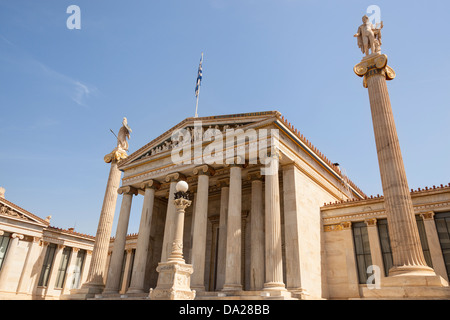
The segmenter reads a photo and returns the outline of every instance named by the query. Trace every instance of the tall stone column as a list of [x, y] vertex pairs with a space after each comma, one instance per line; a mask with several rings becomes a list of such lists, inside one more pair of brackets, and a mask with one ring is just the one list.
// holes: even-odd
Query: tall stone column
[[227, 239], [225, 281], [223, 288], [223, 291], [237, 291], [242, 290], [241, 275], [241, 234], [242, 232], [241, 227], [242, 185], [242, 165], [232, 164], [230, 167], [230, 184], [228, 208], [227, 227]]
[[193, 228], [193, 239], [191, 257], [191, 264], [193, 265], [194, 271], [191, 277], [191, 287], [197, 291], [205, 291], [205, 281], [204, 277], [205, 271], [206, 245], [207, 222], [208, 208], [209, 182], [209, 176], [214, 174], [214, 169], [207, 165], [203, 165], [198, 167], [194, 168], [193, 175], [198, 175], [197, 196], [195, 204], [195, 216]]
[[4, 260], [0, 274], [0, 291], [8, 291], [7, 289], [8, 279], [14, 271], [14, 261], [16, 254], [19, 241], [25, 237], [21, 234], [13, 233], [10, 237], [10, 241], [7, 252], [6, 256]]
[[131, 208], [133, 194], [138, 195], [138, 190], [130, 186], [125, 187], [121, 187], [118, 191], [119, 194], [123, 194], [123, 197], [115, 236], [109, 269], [105, 287], [103, 294], [104, 295], [118, 294], [120, 289], [120, 276], [122, 268], [123, 259], [127, 232]]
[[226, 263], [227, 223], [228, 206], [229, 196], [229, 183], [228, 179], [224, 180], [220, 180], [217, 185], [221, 188], [220, 208], [219, 217], [219, 229], [217, 263], [216, 288], [217, 291], [223, 289], [225, 278]]
[[127, 294], [138, 294], [144, 292], [144, 286], [145, 272], [146, 270], [150, 238], [150, 234], [153, 214], [155, 191], [160, 188], [160, 183], [155, 180], [149, 180], [141, 184], [141, 188], [145, 190], [144, 200], [140, 223], [134, 263], [133, 268], [130, 287], [127, 292]]
[[368, 89], [373, 125], [382, 185], [383, 190], [393, 257], [393, 266], [389, 271], [389, 276], [402, 275], [435, 275], [433, 269], [427, 266], [423, 254], [416, 222], [399, 143], [386, 82], [395, 78], [395, 73], [387, 64], [387, 55], [378, 53], [374, 53], [364, 58], [361, 63], [355, 66], [354, 70], [357, 75], [364, 78], [364, 86]]
[[174, 226], [173, 222], [176, 216], [176, 209], [174, 203], [174, 195], [176, 191], [176, 185], [178, 181], [182, 180], [186, 180], [186, 178], [183, 174], [179, 173], [173, 173], [165, 176], [165, 182], [170, 182], [170, 186], [168, 202], [167, 206], [166, 221], [164, 231], [163, 244], [161, 258], [161, 262], [166, 262], [168, 257], [171, 253], [173, 238], [174, 230]]
[[302, 226], [311, 228], [311, 224], [304, 217], [306, 209], [302, 208], [300, 201], [302, 195], [299, 191], [299, 187], [301, 183], [299, 176], [299, 171], [295, 162], [282, 166], [283, 178], [284, 221], [285, 231], [286, 269], [286, 285], [288, 290], [300, 294], [308, 294], [301, 280], [310, 277], [301, 265], [308, 265], [302, 260], [312, 259], [312, 257], [303, 257], [306, 251], [310, 251], [312, 248], [305, 248], [305, 241], [302, 241], [302, 236], [306, 236], [302, 232]]
[[265, 175], [265, 257], [265, 277], [264, 290], [285, 290], [285, 286], [283, 280], [283, 264], [282, 260], [281, 233], [280, 195], [279, 192], [278, 159], [278, 155], [273, 155], [273, 161], [272, 165], [274, 169], [272, 174]]
[[121, 172], [118, 168], [118, 159], [106, 157], [105, 161], [110, 162], [111, 166], [100, 216], [90, 263], [86, 281], [79, 290], [74, 290], [74, 296], [78, 294], [82, 299], [85, 295], [86, 298], [93, 297], [103, 291], [105, 282], [105, 275], [106, 263], [110, 241], [117, 198], [117, 191], [120, 185]]
[[248, 179], [252, 179], [251, 199], [250, 228], [251, 244], [259, 244], [250, 246], [250, 290], [262, 290], [264, 285], [264, 262], [265, 258], [264, 253], [264, 222], [263, 193], [263, 183], [260, 171], [248, 173]]

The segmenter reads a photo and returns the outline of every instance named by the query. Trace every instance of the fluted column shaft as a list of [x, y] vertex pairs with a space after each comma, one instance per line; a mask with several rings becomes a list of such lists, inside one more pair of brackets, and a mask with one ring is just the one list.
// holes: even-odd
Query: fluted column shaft
[[132, 201], [133, 194], [137, 195], [137, 190], [131, 187], [123, 187], [119, 189], [119, 193], [123, 193], [123, 197], [116, 231], [116, 235], [114, 240], [113, 249], [111, 257], [105, 289], [103, 293], [106, 294], [115, 294], [119, 292], [120, 288], [120, 276], [122, 268], [125, 246]]
[[285, 290], [285, 286], [283, 282], [283, 267], [281, 241], [281, 227], [280, 202], [278, 168], [278, 161], [274, 161], [272, 165], [275, 165], [277, 169], [274, 170], [274, 174], [265, 175], [265, 257], [265, 277], [264, 290]]
[[120, 183], [121, 172], [117, 167], [117, 160], [112, 160], [106, 189], [100, 216], [93, 250], [87, 278], [84, 286], [93, 286], [104, 287], [104, 271], [106, 267], [106, 263], [111, 235], [113, 222], [117, 199], [117, 193]]
[[160, 186], [159, 182], [152, 180], [143, 183], [141, 186], [145, 191], [144, 200], [140, 222], [138, 238], [136, 247], [135, 260], [133, 264], [133, 267], [130, 286], [127, 293], [140, 293], [144, 292], [144, 281], [149, 247], [151, 226], [152, 222], [155, 192]]
[[366, 77], [372, 116], [375, 139], [386, 210], [393, 257], [393, 268], [389, 271], [390, 275], [413, 273], [427, 273], [434, 274], [433, 270], [427, 266], [424, 258], [419, 236], [405, 171], [387, 87], [385, 69], [371, 69]]
[[219, 218], [219, 237], [217, 261], [217, 273], [216, 280], [217, 278], [216, 290], [220, 290], [224, 288], [223, 287], [225, 279], [226, 261], [227, 225], [228, 204], [229, 198], [229, 189], [228, 185], [224, 185], [221, 189], [220, 209]]
[[194, 269], [194, 271], [191, 277], [191, 288], [198, 290], [205, 290], [204, 280], [205, 269], [206, 247], [207, 220], [208, 210], [209, 175], [208, 170], [203, 170], [200, 168], [196, 168], [193, 173], [198, 175], [197, 197], [195, 204], [195, 216], [193, 228], [193, 239], [191, 255], [191, 263]]
[[223, 288], [223, 290], [242, 290], [241, 277], [241, 223], [242, 179], [242, 168], [238, 165], [232, 165], [230, 169], [230, 184], [228, 208], [227, 229], [227, 239], [225, 281]]
[[256, 245], [252, 245], [250, 249], [250, 290], [262, 290], [264, 283], [264, 241], [264, 215], [262, 198], [263, 200], [263, 183], [261, 179], [252, 180], [251, 203], [250, 223], [251, 243]]

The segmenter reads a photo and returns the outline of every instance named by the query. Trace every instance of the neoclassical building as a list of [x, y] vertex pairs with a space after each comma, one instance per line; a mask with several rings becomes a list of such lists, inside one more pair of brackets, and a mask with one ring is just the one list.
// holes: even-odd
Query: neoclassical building
[[[167, 261], [172, 245], [175, 212], [173, 202], [176, 183], [181, 180], [188, 182], [192, 204], [186, 208], [184, 219], [183, 252], [185, 261], [194, 268], [189, 281], [197, 300], [226, 299], [297, 299], [450, 298], [448, 283], [450, 268], [450, 184], [410, 191], [422, 250], [426, 262], [436, 273], [429, 283], [392, 283], [389, 271], [393, 262], [392, 249], [384, 197], [366, 195], [277, 111], [269, 111], [186, 119], [127, 157], [110, 158], [111, 170], [96, 238], [51, 226], [48, 219], [41, 219], [0, 196], [0, 298], [8, 299], [149, 299], [149, 294], [158, 284], [158, 263]], [[128, 224], [134, 197], [144, 197], [139, 233], [129, 235]], [[105, 221], [106, 212], [114, 212], [116, 201], [120, 207], [117, 229], [113, 230]], [[226, 130], [247, 135], [240, 143], [226, 144]], [[217, 141], [205, 132], [213, 129], [217, 138], [222, 133], [224, 150], [207, 148]], [[175, 145], [176, 132], [190, 133], [191, 139]], [[278, 164], [273, 171], [263, 171], [269, 167], [266, 160], [275, 157]], [[276, 129], [276, 150], [271, 136], [262, 134]], [[195, 129], [201, 129], [204, 140], [196, 140]], [[189, 149], [192, 162], [182, 157]], [[254, 149], [258, 150], [256, 162], [251, 156]]]
[[34, 299], [59, 299], [61, 295], [69, 293], [71, 289], [79, 287], [85, 280], [95, 237], [75, 232], [73, 228], [65, 229], [50, 226], [50, 216], [45, 219], [41, 218], [5, 199], [4, 189], [0, 194], [0, 300], [7, 299], [19, 299], [23, 300]]
[[[194, 266], [190, 280], [190, 288], [196, 291], [196, 299], [335, 299], [389, 297], [449, 298], [448, 273], [450, 269], [449, 242], [450, 185], [411, 192], [422, 247], [427, 263], [437, 272], [432, 283], [411, 285], [384, 283], [392, 263], [392, 246], [390, 242], [383, 197], [368, 197], [341, 172], [338, 165], [331, 162], [277, 111], [270, 111], [186, 119], [124, 159], [111, 163], [124, 173], [118, 191], [122, 198], [119, 221], [112, 241], [98, 258], [97, 291], [90, 295], [75, 289], [69, 298], [118, 299], [148, 299], [150, 291], [158, 285], [158, 263], [167, 261], [172, 246], [175, 210], [173, 203], [176, 182], [186, 180], [190, 187], [192, 205], [186, 209], [184, 221], [183, 253], [187, 264]], [[139, 234], [126, 236], [133, 197], [144, 196]], [[266, 174], [264, 161], [252, 161], [251, 151], [256, 149], [277, 160], [276, 173]], [[226, 131], [248, 134], [240, 143], [226, 144], [225, 139], [209, 139], [208, 130], [213, 130], [219, 138], [226, 136]], [[271, 148], [273, 141], [267, 135], [252, 134], [277, 130], [276, 153]], [[188, 133], [189, 141], [184, 138], [183, 153], [177, 138], [180, 131]], [[223, 148], [209, 148], [215, 142], [220, 142]], [[204, 139], [196, 141], [196, 129]], [[205, 160], [215, 156], [224, 162]], [[382, 283], [384, 288], [371, 288]]]

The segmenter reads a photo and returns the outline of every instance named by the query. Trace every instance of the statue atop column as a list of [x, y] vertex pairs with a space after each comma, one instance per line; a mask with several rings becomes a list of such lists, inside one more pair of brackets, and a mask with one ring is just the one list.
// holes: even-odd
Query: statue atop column
[[130, 139], [130, 135], [132, 131], [130, 127], [128, 126], [127, 119], [128, 118], [124, 117], [122, 122], [122, 126], [119, 131], [117, 140], [117, 147], [120, 148], [125, 151], [128, 151], [129, 143], [128, 145], [127, 138], [128, 140]]
[[128, 118], [124, 117], [122, 122], [122, 126], [119, 130], [118, 136], [116, 136], [117, 138], [117, 146], [112, 152], [108, 154], [104, 157], [104, 162], [109, 163], [114, 160], [118, 161], [124, 159], [128, 157], [127, 153], [129, 146], [127, 139], [129, 140], [130, 139], [130, 135], [132, 131], [130, 127], [128, 126], [127, 119]]
[[363, 24], [359, 26], [357, 33], [353, 36], [357, 38], [357, 43], [363, 54], [367, 56], [369, 55], [369, 49], [373, 55], [373, 53], [381, 53], [381, 30], [383, 27], [383, 22], [381, 22], [379, 28], [377, 28], [378, 24], [374, 25], [371, 23], [369, 18], [366, 14], [362, 18]]

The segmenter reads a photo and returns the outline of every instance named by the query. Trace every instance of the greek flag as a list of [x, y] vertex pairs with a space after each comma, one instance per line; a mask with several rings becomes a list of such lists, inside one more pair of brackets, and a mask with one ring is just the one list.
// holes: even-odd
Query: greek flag
[[197, 80], [195, 90], [195, 94], [197, 98], [199, 94], [199, 88], [201, 83], [202, 77], [202, 67], [203, 57], [203, 53], [202, 53], [199, 65], [198, 72]]

